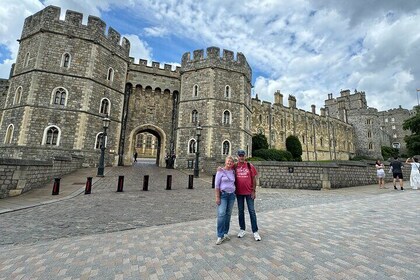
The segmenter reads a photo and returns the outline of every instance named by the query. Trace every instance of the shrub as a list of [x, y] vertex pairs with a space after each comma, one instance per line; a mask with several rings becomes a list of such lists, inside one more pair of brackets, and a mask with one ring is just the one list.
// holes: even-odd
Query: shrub
[[264, 160], [275, 161], [291, 161], [293, 158], [291, 153], [287, 151], [272, 149], [261, 149], [253, 152], [253, 156], [263, 158]]
[[292, 155], [294, 160], [298, 161], [302, 161], [302, 159], [301, 157], [303, 152], [302, 150], [302, 146], [298, 138], [299, 137], [293, 136], [295, 135], [291, 135], [286, 138], [286, 148]]
[[252, 152], [254, 152], [256, 150], [264, 149], [268, 149], [268, 142], [266, 136], [261, 133], [257, 134], [254, 134], [252, 138]]

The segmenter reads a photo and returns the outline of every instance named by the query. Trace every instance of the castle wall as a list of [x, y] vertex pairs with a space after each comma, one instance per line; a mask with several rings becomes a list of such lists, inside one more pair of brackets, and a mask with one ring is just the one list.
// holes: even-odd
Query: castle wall
[[[286, 150], [285, 140], [288, 136], [293, 135], [297, 136], [301, 142], [303, 151], [302, 160], [331, 160], [335, 159], [344, 160], [348, 160], [350, 155], [354, 154], [354, 136], [352, 126], [340, 120], [326, 116], [322, 116], [292, 107], [286, 107], [277, 102], [273, 105], [268, 102], [256, 99], [252, 99], [252, 106], [253, 110], [252, 121], [252, 134], [262, 133], [266, 136], [270, 147], [277, 149]], [[292, 99], [292, 105], [295, 106], [296, 99]]]

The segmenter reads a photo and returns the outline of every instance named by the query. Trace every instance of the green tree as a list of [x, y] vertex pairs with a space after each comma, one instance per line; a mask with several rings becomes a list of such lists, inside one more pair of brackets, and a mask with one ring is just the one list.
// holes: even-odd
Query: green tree
[[384, 160], [388, 160], [390, 158], [394, 158], [392, 157], [398, 156], [399, 152], [400, 151], [396, 148], [391, 147], [387, 146], [382, 146], [381, 149], [381, 153]]
[[413, 155], [419, 155], [420, 153], [420, 107], [416, 105], [415, 111], [416, 109], [416, 115], [404, 121], [403, 125], [403, 129], [406, 130], [410, 130], [412, 134], [405, 137], [406, 146], [408, 151], [408, 154], [412, 156]]
[[268, 149], [268, 142], [266, 136], [261, 133], [257, 133], [259, 134], [254, 134], [252, 138], [252, 152], [256, 151], [257, 150], [264, 149]]
[[292, 155], [294, 160], [297, 161], [302, 161], [302, 159], [301, 157], [303, 152], [302, 150], [302, 146], [298, 138], [299, 137], [293, 136], [295, 135], [291, 135], [286, 138], [286, 148]]

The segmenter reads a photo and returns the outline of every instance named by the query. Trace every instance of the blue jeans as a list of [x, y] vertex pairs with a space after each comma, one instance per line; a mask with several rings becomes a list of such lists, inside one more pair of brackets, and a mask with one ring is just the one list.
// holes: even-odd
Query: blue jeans
[[250, 217], [251, 222], [252, 232], [256, 232], [258, 231], [257, 220], [256, 214], [254, 206], [254, 199], [250, 197], [252, 196], [250, 195], [237, 195], [238, 210], [238, 214], [239, 224], [241, 230], [245, 230], [246, 228], [245, 222], [244, 205], [244, 200], [246, 200], [248, 210]]
[[217, 236], [221, 238], [226, 234], [228, 234], [229, 230], [232, 211], [235, 200], [235, 194], [233, 193], [221, 192], [220, 196], [221, 200], [221, 202], [219, 206], [218, 204], [217, 211]]

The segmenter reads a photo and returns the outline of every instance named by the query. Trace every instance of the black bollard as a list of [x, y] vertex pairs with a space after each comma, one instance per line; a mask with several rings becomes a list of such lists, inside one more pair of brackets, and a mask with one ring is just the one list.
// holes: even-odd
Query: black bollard
[[216, 176], [215, 173], [212, 177], [212, 188], [215, 188], [215, 180]]
[[193, 181], [194, 175], [189, 175], [188, 189], [193, 189]]
[[85, 189], [85, 194], [91, 194], [92, 181], [92, 177], [87, 177], [87, 179]]
[[124, 176], [119, 176], [117, 188], [117, 192], [123, 192], [124, 178]]
[[52, 195], [58, 195], [59, 193], [60, 186], [60, 182], [61, 178], [54, 178], [54, 182], [53, 186]]
[[149, 175], [144, 175], [143, 187], [143, 191], [148, 191]]
[[167, 175], [167, 179], [166, 190], [171, 190], [172, 179], [172, 175]]

